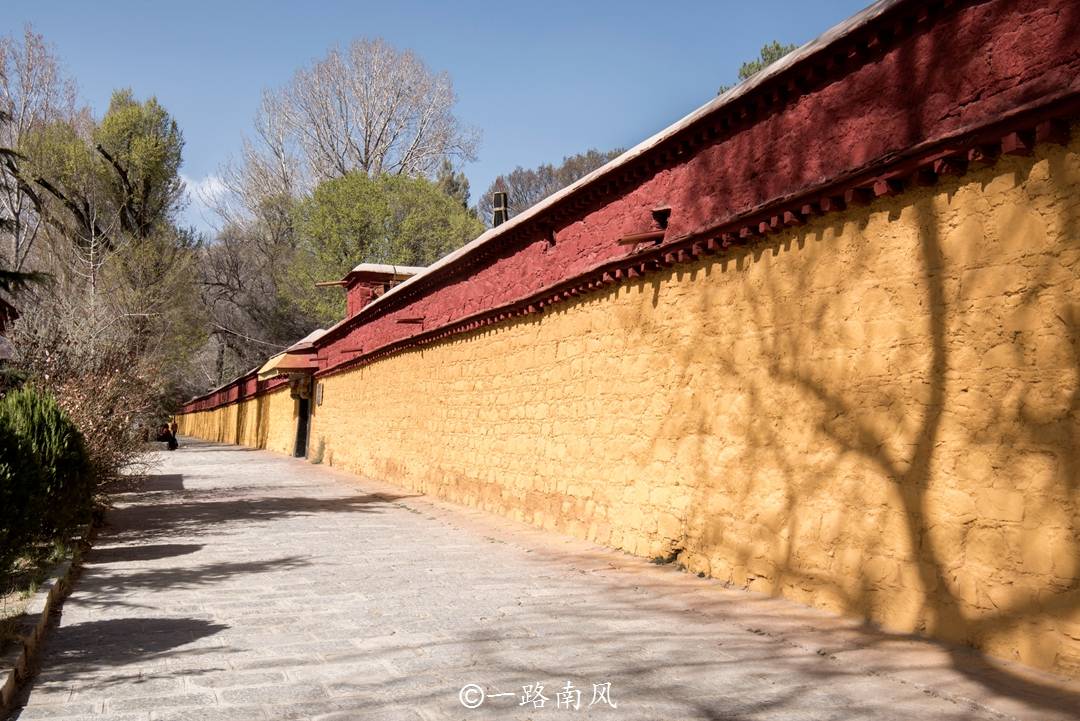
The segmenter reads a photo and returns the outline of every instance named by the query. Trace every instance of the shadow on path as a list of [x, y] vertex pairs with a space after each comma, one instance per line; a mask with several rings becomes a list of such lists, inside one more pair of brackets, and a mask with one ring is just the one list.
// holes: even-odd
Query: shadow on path
[[[209, 673], [226, 648], [212, 637], [231, 626], [214, 622], [196, 608], [186, 590], [237, 586], [232, 580], [262, 574], [283, 574], [310, 565], [311, 560], [302, 554], [266, 554], [266, 547], [242, 545], [222, 556], [222, 536], [235, 537], [245, 526], [316, 514], [379, 513], [407, 496], [381, 493], [311, 497], [311, 486], [276, 482], [256, 473], [247, 484], [215, 487], [204, 480], [217, 478], [220, 468], [233, 464], [217, 456], [210, 476], [192, 476], [198, 487], [186, 487], [184, 473], [159, 473], [130, 478], [112, 489], [111, 503], [93, 549], [87, 554], [82, 572], [60, 618], [55, 619], [45, 647], [39, 674], [27, 687], [19, 703], [26, 704], [34, 693], [55, 693], [57, 689], [135, 686], [151, 692], [152, 683], [172, 683], [162, 662], [204, 656], [208, 662], [186, 673]], [[209, 445], [198, 450], [226, 453], [243, 449]], [[29, 713], [17, 708], [9, 718], [18, 719]]]
[[288, 517], [321, 513], [377, 513], [401, 500], [413, 496], [381, 493], [360, 494], [349, 496], [316, 498], [299, 495], [265, 495], [269, 492], [285, 492], [295, 487], [300, 494], [307, 489], [303, 486], [235, 486], [226, 488], [184, 489], [180, 474], [148, 475], [124, 493], [114, 496], [119, 505], [108, 513], [102, 540], [106, 542], [138, 543], [181, 536], [187, 537], [222, 531], [223, 525], [270, 521]]
[[84, 565], [98, 565], [158, 560], [195, 553], [203, 548], [203, 544], [177, 544], [159, 544], [135, 546], [118, 546], [106, 548], [95, 548], [84, 561]]
[[[163, 657], [175, 658], [179, 648], [202, 641], [230, 627], [201, 619], [185, 618], [148, 618], [132, 617], [76, 623], [59, 629], [54, 642], [50, 644], [50, 661], [54, 664], [50, 670], [73, 674], [93, 673], [102, 669], [138, 663], [144, 665]], [[201, 652], [205, 647], [189, 649]]]

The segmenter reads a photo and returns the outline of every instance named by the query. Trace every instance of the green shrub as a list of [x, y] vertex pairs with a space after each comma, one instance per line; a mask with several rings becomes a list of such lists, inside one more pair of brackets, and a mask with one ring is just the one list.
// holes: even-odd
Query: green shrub
[[26, 551], [37, 537], [45, 508], [43, 489], [45, 485], [40, 468], [34, 460], [27, 441], [20, 436], [6, 423], [0, 421], [0, 579], [10, 569], [12, 562]]
[[52, 397], [33, 388], [25, 386], [7, 394], [0, 402], [0, 425], [19, 438], [25, 448], [25, 455], [13, 465], [12, 476], [20, 488], [14, 494], [20, 496], [35, 539], [43, 541], [65, 536], [87, 517], [91, 507], [93, 487], [83, 438], [76, 427]]

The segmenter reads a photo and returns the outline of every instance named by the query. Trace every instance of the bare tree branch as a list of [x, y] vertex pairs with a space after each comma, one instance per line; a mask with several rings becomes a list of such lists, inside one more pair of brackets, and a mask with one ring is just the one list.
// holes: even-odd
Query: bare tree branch
[[380, 39], [354, 41], [346, 50], [332, 49], [326, 57], [308, 68], [301, 69], [286, 87], [264, 99], [263, 111], [272, 124], [287, 131], [287, 141], [297, 148], [311, 177], [317, 181], [341, 176], [355, 170], [374, 176], [382, 174], [432, 175], [444, 158], [472, 159], [478, 141], [476, 132], [462, 128], [451, 110], [456, 100], [448, 74], [432, 74], [421, 60], [410, 51], [399, 51]]

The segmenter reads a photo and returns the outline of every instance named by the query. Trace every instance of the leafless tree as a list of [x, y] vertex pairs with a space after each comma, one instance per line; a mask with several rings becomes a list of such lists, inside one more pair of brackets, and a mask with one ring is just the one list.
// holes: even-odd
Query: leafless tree
[[220, 177], [223, 192], [199, 197], [203, 205], [215, 212], [225, 226], [249, 223], [254, 220], [264, 220], [278, 229], [286, 219], [280, 216], [281, 200], [296, 197], [310, 187], [310, 180], [297, 150], [279, 114], [268, 110], [273, 102], [270, 93], [264, 93], [263, 102], [256, 115], [254, 138], [244, 137], [240, 158], [228, 161], [221, 170]]
[[[99, 216], [100, 211], [96, 203], [90, 203], [86, 211], [92, 222], [88, 226], [87, 235], [70, 244], [71, 260], [64, 268], [80, 281], [79, 285], [86, 290], [86, 314], [93, 322], [98, 316], [102, 274], [109, 259], [119, 249], [111, 240], [119, 224], [117, 218], [103, 224]], [[102, 232], [97, 232], [100, 227]]]
[[290, 246], [285, 238], [276, 238], [261, 220], [252, 220], [244, 224], [234, 223], [225, 226], [214, 243], [204, 249], [200, 264], [200, 285], [202, 300], [210, 324], [208, 348], [200, 362], [211, 385], [217, 385], [259, 363], [267, 354], [280, 350], [311, 330], [304, 316], [297, 314], [279, 289], [280, 266], [289, 260]]
[[296, 148], [313, 180], [323, 180], [359, 170], [373, 176], [382, 174], [433, 175], [444, 159], [472, 159], [477, 143], [477, 132], [463, 127], [452, 111], [456, 99], [450, 78], [446, 73], [433, 74], [412, 51], [399, 51], [380, 39], [358, 39], [345, 48], [335, 48], [312, 66], [299, 70], [285, 88], [265, 94], [262, 111], [267, 126], [284, 131], [289, 144]]
[[24, 29], [22, 37], [0, 36], [0, 113], [5, 119], [0, 126], [0, 162], [4, 167], [0, 175], [0, 216], [6, 221], [0, 225], [0, 234], [3, 238], [2, 250], [8, 269], [18, 271], [25, 266], [43, 226], [43, 221], [36, 207], [34, 187], [21, 181], [17, 166], [20, 155], [28, 150], [27, 145], [32, 142], [33, 131], [55, 120], [73, 116], [76, 103], [76, 85], [63, 75], [59, 63], [42, 37], [28, 25]]
[[590, 149], [582, 153], [565, 157], [558, 167], [547, 162], [533, 169], [526, 169], [519, 166], [509, 173], [497, 176], [487, 190], [477, 201], [477, 214], [489, 226], [492, 221], [492, 197], [495, 192], [506, 192], [511, 215], [516, 215], [602, 166], [622, 153], [623, 149], [617, 148], [606, 152]]

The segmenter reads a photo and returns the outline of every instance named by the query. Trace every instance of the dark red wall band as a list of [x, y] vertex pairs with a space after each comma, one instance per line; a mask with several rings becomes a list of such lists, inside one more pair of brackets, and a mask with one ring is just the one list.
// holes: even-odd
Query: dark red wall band
[[[1080, 112], [1080, 4], [1072, 0], [997, 0], [957, 2], [913, 0], [891, 4], [887, 10], [776, 74], [732, 102], [720, 105], [671, 137], [454, 262], [415, 281], [335, 327], [317, 341], [320, 376], [345, 370], [407, 348], [549, 308], [572, 297], [746, 243], [821, 215], [968, 170], [970, 164], [992, 162], [1001, 154], [1029, 154], [1036, 142], [1067, 142], [1069, 124]], [[227, 404], [277, 388], [281, 381], [261, 385], [249, 374], [184, 406], [185, 413]], [[629, 235], [651, 239], [636, 243], [619, 243]]]

